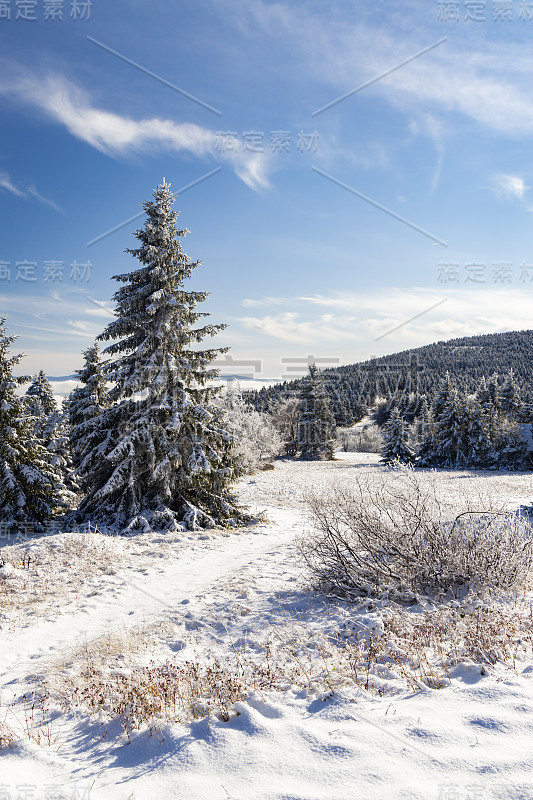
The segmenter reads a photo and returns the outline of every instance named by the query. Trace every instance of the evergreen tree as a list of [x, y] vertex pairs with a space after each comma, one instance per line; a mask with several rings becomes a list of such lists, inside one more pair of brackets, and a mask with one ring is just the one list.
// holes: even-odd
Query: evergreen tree
[[489, 379], [487, 383], [487, 389], [490, 399], [493, 408], [496, 415], [499, 413], [500, 407], [500, 389], [499, 384], [498, 377], [497, 373], [493, 373]]
[[47, 453], [34, 435], [30, 422], [25, 413], [23, 400], [16, 395], [16, 387], [28, 382], [29, 377], [13, 377], [12, 369], [20, 362], [22, 355], [8, 357], [9, 348], [18, 337], [5, 335], [5, 316], [0, 320], [0, 517], [4, 530], [16, 530], [19, 526], [42, 530], [42, 524], [61, 504], [54, 491], [54, 478], [47, 462]]
[[388, 464], [398, 461], [402, 463], [411, 463], [414, 461], [415, 453], [409, 442], [407, 425], [400, 415], [399, 411], [395, 408], [383, 429], [383, 446], [381, 450], [381, 459], [383, 463]]
[[499, 402], [499, 396], [497, 386], [494, 382], [494, 375], [491, 380], [492, 382], [489, 388], [484, 375], [482, 377], [480, 383], [476, 392], [476, 396], [484, 422], [488, 438], [492, 441], [494, 436], [495, 423], [497, 415], [497, 409], [494, 402]]
[[473, 468], [488, 467], [491, 448], [491, 443], [487, 433], [485, 420], [479, 402], [475, 396], [470, 396], [463, 405], [464, 417], [462, 429], [458, 444], [458, 451], [465, 466]]
[[465, 419], [464, 404], [456, 389], [452, 389], [449, 397], [436, 421], [436, 434], [434, 464], [446, 467], [459, 467], [465, 465], [464, 446], [464, 432], [463, 428]]
[[440, 385], [432, 406], [433, 418], [437, 423], [441, 416], [450, 398], [453, 394], [455, 387], [448, 371], [447, 371]]
[[296, 456], [306, 460], [328, 460], [333, 459], [335, 430], [335, 421], [324, 392], [321, 376], [315, 364], [310, 364], [307, 376], [302, 382], [299, 411], [296, 434], [295, 448]]
[[100, 466], [102, 458], [111, 450], [116, 439], [112, 431], [105, 427], [102, 413], [108, 406], [108, 390], [98, 345], [95, 343], [84, 352], [84, 367], [75, 373], [78, 379], [82, 382], [82, 386], [78, 386], [70, 393], [68, 405], [69, 425], [69, 435], [73, 462], [81, 486], [88, 492], [86, 476], [90, 477]]
[[503, 415], [512, 419], [516, 419], [521, 411], [522, 405], [520, 398], [520, 391], [514, 376], [512, 368], [508, 374], [504, 383], [500, 391], [500, 410]]
[[70, 442], [68, 413], [67, 409], [53, 411], [46, 419], [42, 427], [41, 442], [47, 452], [47, 459], [49, 467], [55, 478], [54, 483], [54, 489], [64, 503], [72, 505], [75, 495], [79, 490], [79, 484], [75, 474]]
[[84, 360], [84, 368], [75, 371], [75, 375], [83, 385], [74, 389], [71, 393], [69, 401], [69, 414], [70, 424], [74, 428], [99, 414], [107, 404], [108, 387], [104, 373], [98, 344], [94, 343], [83, 352]]
[[416, 456], [417, 462], [417, 466], [432, 466], [434, 460], [436, 456], [437, 445], [436, 426], [433, 416], [433, 410], [429, 408], [421, 429], [419, 431], [419, 437], [420, 443], [417, 448]]
[[476, 391], [476, 396], [483, 414], [488, 414], [492, 403], [491, 392], [488, 388], [485, 376], [483, 375], [480, 380], [478, 387]]
[[43, 370], [41, 370], [34, 377], [26, 392], [27, 403], [27, 407], [29, 415], [34, 417], [41, 418], [45, 417], [57, 410], [57, 405], [53, 395], [52, 387]]
[[492, 459], [492, 466], [496, 469], [506, 469], [517, 470], [530, 468], [528, 460], [528, 452], [527, 445], [522, 436], [520, 425], [514, 420], [506, 417], [502, 417], [499, 422], [496, 430], [491, 453]]
[[217, 391], [206, 384], [219, 373], [210, 366], [214, 359], [229, 348], [198, 349], [193, 347], [227, 326], [207, 324], [195, 327], [196, 322], [209, 314], [195, 311], [196, 305], [206, 299], [208, 292], [186, 292], [182, 285], [200, 262], [190, 262], [179, 241], [188, 231], [176, 229], [177, 212], [171, 211], [174, 198], [167, 183], [162, 183], [154, 192], [154, 200], [143, 204], [148, 218], [143, 229], [135, 232], [141, 246], [127, 251], [142, 264], [136, 271], [114, 277], [123, 285], [114, 295], [117, 319], [109, 324], [98, 339], [112, 341], [105, 352], [115, 358], [104, 367], [107, 378], [114, 384], [109, 393], [110, 406], [101, 412], [97, 427], [107, 437], [105, 446], [96, 445], [97, 460], [87, 456], [88, 469], [85, 478], [89, 491], [79, 509], [79, 517], [124, 529], [200, 529], [225, 523], [234, 524], [240, 515], [229, 487], [239, 472], [234, 456], [233, 437], [224, 427], [222, 411], [211, 402]]

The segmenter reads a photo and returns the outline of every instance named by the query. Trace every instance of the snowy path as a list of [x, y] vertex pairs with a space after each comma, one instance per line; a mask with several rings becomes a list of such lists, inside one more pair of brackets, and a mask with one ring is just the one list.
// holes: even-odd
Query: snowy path
[[[12, 749], [0, 750], [0, 797], [9, 800], [265, 800], [527, 800], [533, 798], [533, 664], [520, 661], [514, 671], [501, 667], [483, 676], [477, 666], [459, 666], [453, 670], [451, 684], [439, 690], [393, 691], [381, 698], [349, 685], [328, 696], [292, 686], [281, 692], [252, 693], [235, 707], [239, 715], [224, 723], [214, 716], [188, 724], [164, 724], [164, 742], [144, 731], [132, 735], [131, 745], [112, 726], [103, 742], [101, 725], [79, 710], [59, 715], [53, 724], [57, 739], [50, 747], [23, 740]], [[339, 604], [326, 604], [305, 589], [292, 541], [305, 522], [298, 496], [302, 488], [338, 477], [350, 479], [350, 466], [376, 469], [371, 460], [352, 456], [340, 464], [283, 464], [239, 487], [244, 500], [267, 510], [270, 521], [241, 532], [180, 539], [169, 544], [161, 536], [118, 541], [124, 563], [113, 564], [115, 574], [104, 574], [64, 596], [63, 605], [19, 629], [7, 630], [0, 642], [1, 695], [4, 706], [41, 676], [50, 677], [57, 665], [75, 658], [75, 649], [101, 635], [163, 624], [161, 636], [151, 639], [149, 657], [160, 661], [189, 652], [192, 639], [200, 656], [212, 646], [228, 654], [236, 642], [246, 639], [250, 650], [267, 630], [294, 616], [311, 643], [331, 625], [340, 625], [352, 611]], [[503, 494], [523, 496], [527, 477], [503, 475]], [[493, 475], [481, 481], [498, 490], [498, 476]]]
[[285, 509], [268, 509], [269, 518], [276, 522], [275, 527], [266, 524], [258, 525], [252, 531], [219, 536], [205, 541], [182, 544], [164, 563], [146, 565], [120, 570], [110, 579], [107, 591], [103, 595], [86, 598], [79, 609], [64, 608], [55, 616], [21, 631], [4, 634], [0, 657], [0, 672], [4, 677], [4, 687], [26, 671], [33, 676], [39, 674], [39, 663], [66, 648], [81, 645], [84, 641], [117, 629], [123, 630], [138, 624], [140, 620], [146, 623], [169, 611], [176, 611], [196, 595], [215, 592], [217, 583], [248, 566], [256, 563], [264, 569], [269, 559], [278, 565], [288, 558], [282, 550], [295, 538], [294, 514]]

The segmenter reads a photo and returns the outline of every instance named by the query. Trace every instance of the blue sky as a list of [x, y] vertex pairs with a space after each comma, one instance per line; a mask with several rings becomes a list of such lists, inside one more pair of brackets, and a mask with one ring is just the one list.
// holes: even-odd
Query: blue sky
[[[263, 0], [126, 1], [84, 3], [12, 0], [0, 4], [0, 131], [0, 311], [7, 314], [9, 331], [20, 335], [21, 371], [66, 376], [81, 365], [81, 352], [107, 324], [116, 284], [110, 277], [136, 267], [126, 248], [136, 244], [131, 232], [143, 224], [141, 218], [102, 236], [137, 213], [164, 176], [175, 191], [196, 183], [177, 198], [180, 224], [190, 230], [183, 247], [191, 258], [203, 260], [189, 287], [212, 293], [204, 308], [230, 327], [216, 339], [238, 360], [261, 363], [236, 370], [260, 378], [287, 374], [286, 358], [321, 357], [325, 363], [346, 363], [439, 340], [479, 333], [530, 328], [533, 279], [533, 48], [533, 2], [375, 2], [267, 2]], [[351, 95], [320, 113], [314, 113], [347, 93]]]

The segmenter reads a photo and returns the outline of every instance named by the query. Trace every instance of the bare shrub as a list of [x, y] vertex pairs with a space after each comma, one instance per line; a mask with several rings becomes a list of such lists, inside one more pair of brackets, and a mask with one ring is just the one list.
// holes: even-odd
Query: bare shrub
[[513, 513], [503, 511], [486, 500], [481, 504], [465, 497], [460, 508], [438, 497], [435, 481], [429, 475], [418, 476], [412, 468], [404, 466], [369, 478], [355, 477], [351, 487], [335, 486], [325, 493], [310, 493], [307, 498], [313, 529], [299, 540], [299, 549], [318, 588], [324, 591], [342, 595], [356, 594], [373, 595], [389, 590], [413, 596], [418, 592], [464, 595], [470, 591], [483, 591], [497, 588], [508, 589], [527, 584], [533, 567], [533, 532], [530, 524]]

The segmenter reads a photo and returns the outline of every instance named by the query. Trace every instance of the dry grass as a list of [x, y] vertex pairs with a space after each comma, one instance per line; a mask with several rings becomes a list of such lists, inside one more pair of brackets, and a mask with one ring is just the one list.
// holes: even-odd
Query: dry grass
[[50, 710], [49, 696], [46, 692], [35, 691], [24, 695], [6, 707], [3, 712], [4, 719], [0, 721], [0, 749], [12, 747], [22, 739], [33, 742], [40, 746], [52, 746], [57, 740], [57, 736], [54, 732]]
[[[234, 703], [245, 698], [249, 690], [264, 691], [280, 688], [282, 679], [285, 686], [297, 678], [297, 671], [290, 664], [281, 670], [279, 665], [272, 663], [268, 653], [261, 663], [257, 663], [243, 652], [235, 649], [229, 654], [204, 653], [201, 658], [196, 657], [178, 662], [169, 660], [159, 664], [152, 660], [146, 665], [133, 658], [134, 653], [141, 654], [151, 651], [151, 639], [155, 631], [153, 627], [123, 634], [109, 634], [86, 644], [72, 655], [72, 659], [54, 668], [54, 677], [47, 680], [46, 689], [66, 708], [81, 708], [100, 719], [105, 735], [109, 723], [118, 722], [127, 738], [133, 730], [146, 729], [162, 738], [161, 726], [168, 722], [184, 722], [214, 714], [224, 721], [231, 717]], [[157, 634], [164, 633], [158, 625]]]
[[[164, 724], [178, 722], [184, 723], [210, 715], [226, 721], [232, 718], [234, 703], [245, 700], [249, 692], [265, 693], [293, 688], [305, 689], [311, 696], [356, 687], [372, 695], [383, 696], [430, 688], [439, 689], [450, 684], [452, 667], [462, 664], [483, 674], [495, 668], [513, 669], [533, 651], [533, 613], [531, 607], [521, 601], [512, 609], [508, 606], [457, 607], [441, 606], [425, 612], [417, 612], [385, 603], [376, 608], [376, 624], [370, 627], [360, 622], [355, 612], [350, 622], [340, 629], [337, 618], [336, 627], [322, 633], [311, 632], [304, 618], [286, 619], [285, 624], [266, 630], [260, 647], [248, 648], [244, 645], [217, 652], [212, 650], [188, 657], [144, 664], [133, 655], [151, 653], [151, 631], [140, 629], [134, 633], [110, 634], [85, 645], [73, 654], [68, 664], [58, 665], [55, 677], [47, 682], [44, 694], [65, 709], [78, 709], [99, 720], [105, 737], [110, 724], [118, 723], [128, 740], [134, 730], [148, 730], [162, 741]], [[47, 734], [44, 722], [33, 728]]]
[[57, 534], [34, 541], [11, 545], [0, 550], [0, 566], [11, 565], [10, 573], [0, 578], [0, 628], [4, 619], [4, 624], [24, 624], [29, 621], [25, 615], [30, 608], [35, 609], [46, 604], [59, 607], [58, 599], [68, 593], [80, 594], [87, 581], [96, 576], [115, 573], [113, 566], [123, 555], [117, 540], [97, 532]]
[[472, 610], [444, 608], [416, 615], [398, 612], [387, 614], [385, 626], [386, 632], [393, 635], [405, 651], [431, 658], [442, 665], [444, 670], [466, 661], [493, 667], [497, 662], [515, 668], [516, 662], [529, 653], [533, 645], [533, 612], [531, 606], [511, 611], [480, 606]]
[[226, 721], [234, 715], [234, 703], [245, 700], [249, 692], [265, 693], [293, 688], [305, 689], [311, 696], [356, 687], [372, 695], [383, 696], [449, 685], [453, 668], [462, 664], [483, 674], [495, 668], [514, 669], [533, 652], [533, 608], [522, 600], [512, 608], [508, 605], [440, 606], [422, 613], [383, 602], [374, 607], [371, 615], [367, 607], [346, 617], [346, 623], [340, 627], [338, 617], [325, 617], [324, 632], [318, 634], [307, 625], [304, 614], [296, 618], [285, 617], [282, 624], [265, 631], [261, 645], [248, 648], [244, 645], [160, 662], [141, 663], [153, 649], [156, 638], [172, 639], [173, 627], [157, 625], [101, 636], [74, 651], [68, 659], [51, 665], [49, 677], [34, 691], [9, 705], [0, 724], [0, 750], [24, 737], [41, 745], [51, 745], [57, 740], [52, 727], [50, 708], [82, 711], [100, 722], [104, 739], [110, 725], [117, 722], [128, 740], [135, 730], [148, 730], [162, 741], [164, 724], [179, 722], [184, 723], [210, 715]]

